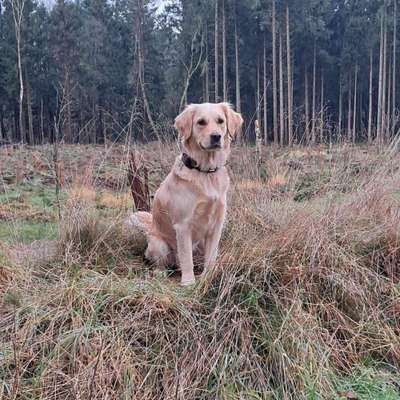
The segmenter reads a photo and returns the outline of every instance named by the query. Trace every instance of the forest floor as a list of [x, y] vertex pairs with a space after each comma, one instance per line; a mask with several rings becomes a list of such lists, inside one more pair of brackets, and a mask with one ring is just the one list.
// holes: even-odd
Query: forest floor
[[[52, 146], [0, 149], [0, 399], [239, 399], [357, 399], [392, 400], [400, 398], [400, 155], [387, 148], [342, 145], [286, 149], [263, 147], [262, 164], [258, 163], [254, 147], [235, 144], [229, 167], [232, 179], [228, 215], [216, 268], [191, 288], [182, 288], [176, 283], [177, 272], [170, 271], [170, 277], [153, 276], [151, 268], [142, 263], [144, 244], [141, 238], [130, 235], [123, 222], [133, 206], [127, 182], [128, 148], [124, 146], [60, 146], [60, 192], [56, 194]], [[154, 143], [136, 148], [143, 156], [149, 171], [149, 186], [151, 195], [169, 171], [178, 150], [175, 144]]]

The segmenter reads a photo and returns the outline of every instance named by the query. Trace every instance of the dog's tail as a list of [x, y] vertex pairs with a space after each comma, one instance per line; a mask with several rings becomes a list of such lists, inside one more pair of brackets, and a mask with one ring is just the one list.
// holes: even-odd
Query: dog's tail
[[132, 232], [136, 232], [138, 231], [141, 233], [145, 234], [146, 238], [148, 238], [150, 234], [152, 223], [152, 214], [148, 212], [143, 211], [139, 211], [132, 214], [128, 217], [127, 224], [129, 228]]

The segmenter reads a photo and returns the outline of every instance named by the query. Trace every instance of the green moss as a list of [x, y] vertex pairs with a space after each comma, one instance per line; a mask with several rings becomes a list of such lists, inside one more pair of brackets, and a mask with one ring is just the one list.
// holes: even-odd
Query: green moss
[[372, 368], [363, 368], [358, 370], [351, 376], [343, 380], [338, 391], [338, 395], [337, 400], [344, 400], [348, 398], [350, 394], [359, 400], [400, 400], [400, 392], [398, 386], [396, 386], [396, 375], [398, 380], [398, 374], [392, 374], [388, 372], [379, 370]]
[[5, 221], [7, 222], [0, 221], [0, 241], [5, 241], [10, 243], [21, 242], [29, 242], [37, 240], [48, 239], [55, 239], [57, 235], [57, 229], [55, 223], [51, 222], [37, 222], [15, 221]]
[[8, 204], [17, 201], [21, 198], [22, 194], [22, 192], [18, 190], [9, 190], [11, 191], [7, 191], [4, 193], [0, 193], [0, 204]]
[[295, 192], [293, 197], [294, 201], [299, 202], [311, 199], [315, 194], [316, 193], [318, 188], [316, 184], [315, 177], [314, 177], [310, 175], [304, 175], [297, 183], [295, 187]]

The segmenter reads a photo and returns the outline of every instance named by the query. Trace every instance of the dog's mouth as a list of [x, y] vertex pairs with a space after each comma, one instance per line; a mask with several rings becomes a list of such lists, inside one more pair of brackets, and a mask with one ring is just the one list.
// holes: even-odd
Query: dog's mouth
[[211, 144], [208, 146], [207, 147], [202, 145], [200, 142], [199, 144], [202, 150], [207, 151], [216, 151], [222, 149], [222, 144], [218, 143], [214, 144]]

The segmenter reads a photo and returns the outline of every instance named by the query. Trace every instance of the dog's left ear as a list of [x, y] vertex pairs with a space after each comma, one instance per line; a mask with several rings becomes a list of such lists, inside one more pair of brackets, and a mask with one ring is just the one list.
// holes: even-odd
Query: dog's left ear
[[225, 102], [219, 104], [223, 107], [227, 120], [227, 124], [228, 132], [231, 137], [235, 137], [235, 136], [239, 131], [243, 123], [243, 119], [240, 113], [235, 112], [230, 104]]
[[194, 104], [187, 106], [184, 111], [179, 114], [175, 119], [175, 123], [174, 125], [175, 127], [185, 140], [189, 139], [191, 135], [192, 131], [193, 120], [194, 112]]

